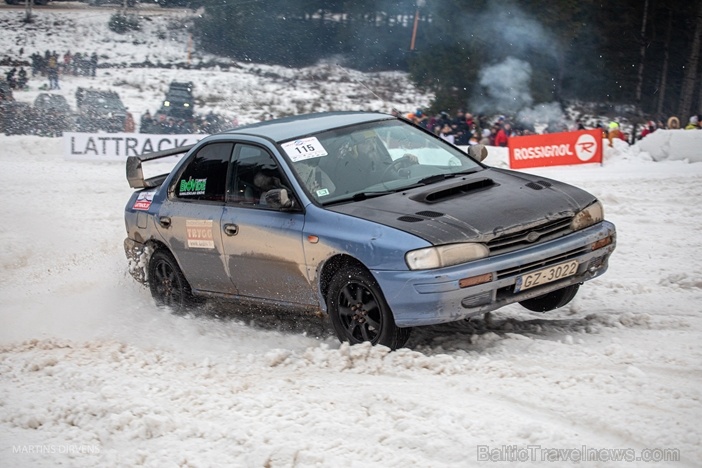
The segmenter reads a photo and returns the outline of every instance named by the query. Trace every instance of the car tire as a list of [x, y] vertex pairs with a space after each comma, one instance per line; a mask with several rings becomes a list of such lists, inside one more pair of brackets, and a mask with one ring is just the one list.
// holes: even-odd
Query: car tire
[[518, 302], [524, 307], [529, 310], [536, 312], [545, 312], [562, 307], [569, 303], [576, 295], [579, 289], [580, 284], [574, 284], [558, 290], [548, 293], [544, 295]]
[[168, 307], [175, 313], [180, 315], [186, 313], [196, 302], [191, 290], [190, 286], [173, 256], [167, 250], [158, 250], [153, 253], [149, 262], [148, 277], [149, 287], [152, 295], [158, 307]]
[[335, 275], [330, 284], [327, 296], [327, 306], [333, 327], [340, 341], [355, 344], [367, 342], [386, 346], [394, 350], [403, 346], [409, 338], [412, 328], [400, 328], [396, 325], [391, 311], [378, 284], [369, 272], [360, 266], [347, 266], [341, 268]]

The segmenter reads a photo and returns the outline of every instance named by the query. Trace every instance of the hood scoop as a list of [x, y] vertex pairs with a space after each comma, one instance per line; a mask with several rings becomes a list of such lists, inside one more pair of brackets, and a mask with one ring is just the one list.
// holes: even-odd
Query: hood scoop
[[404, 215], [397, 218], [400, 221], [407, 222], [411, 223], [424, 221], [428, 219], [432, 219], [437, 218], [444, 216], [444, 213], [434, 211], [430, 211], [426, 210], [427, 211], [421, 211], [414, 214], [418, 216], [410, 215]]
[[474, 180], [464, 181], [460, 183], [424, 191], [410, 197], [409, 198], [415, 201], [429, 204], [441, 202], [447, 199], [462, 196], [487, 189], [497, 185], [492, 179], [486, 178]]
[[541, 181], [541, 180], [534, 182], [530, 182], [524, 185], [527, 187], [534, 190], [541, 190], [544, 188], [548, 188], [552, 186], [552, 184], [546, 181]]

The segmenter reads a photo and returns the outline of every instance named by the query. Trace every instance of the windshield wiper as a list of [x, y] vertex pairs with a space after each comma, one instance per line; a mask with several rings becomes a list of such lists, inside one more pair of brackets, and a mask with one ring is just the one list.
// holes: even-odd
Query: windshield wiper
[[330, 205], [352, 201], [362, 201], [368, 199], [378, 197], [397, 192], [394, 190], [389, 190], [387, 191], [359, 192], [351, 195], [331, 200], [323, 204], [326, 205]]
[[475, 168], [469, 170], [463, 171], [450, 173], [438, 174], [426, 177], [417, 181], [415, 185], [428, 185], [448, 179], [453, 178], [460, 175], [465, 175], [470, 174], [476, 172]]

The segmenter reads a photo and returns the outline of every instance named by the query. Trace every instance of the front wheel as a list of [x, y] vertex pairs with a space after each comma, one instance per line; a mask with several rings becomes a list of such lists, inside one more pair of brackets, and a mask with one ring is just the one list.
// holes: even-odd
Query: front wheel
[[152, 256], [149, 262], [149, 276], [148, 280], [151, 293], [157, 305], [163, 307], [168, 307], [178, 314], [184, 314], [195, 302], [190, 286], [179, 267], [174, 257], [168, 252], [164, 250], [157, 250]]
[[378, 284], [368, 271], [360, 267], [354, 266], [348, 266], [340, 269], [336, 274], [331, 282], [327, 298], [327, 305], [333, 327], [340, 341], [354, 344], [369, 342], [374, 345], [379, 344], [394, 349], [402, 347], [407, 341], [411, 333], [411, 328], [400, 328], [396, 325], [391, 311]]
[[548, 293], [544, 295], [529, 299], [520, 302], [521, 305], [529, 310], [536, 312], [545, 312], [562, 307], [569, 303], [574, 298], [577, 293], [579, 288], [579, 284], [574, 284], [558, 290]]

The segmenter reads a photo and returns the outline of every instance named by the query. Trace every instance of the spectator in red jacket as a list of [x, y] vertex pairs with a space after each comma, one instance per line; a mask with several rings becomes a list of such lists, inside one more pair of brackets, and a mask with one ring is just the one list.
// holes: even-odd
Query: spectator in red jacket
[[641, 133], [641, 137], [640, 138], [642, 139], [647, 135], [654, 132], [656, 129], [656, 123], [653, 121], [649, 121], [642, 131]]
[[495, 146], [506, 147], [508, 143], [509, 138], [512, 133], [511, 127], [511, 123], [505, 122], [502, 127], [497, 133], [495, 140]]

